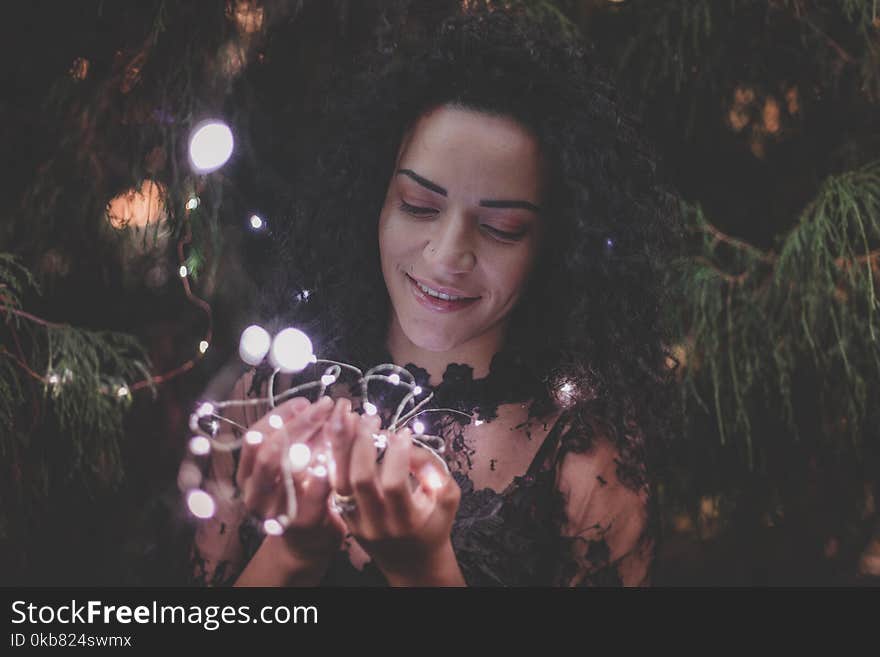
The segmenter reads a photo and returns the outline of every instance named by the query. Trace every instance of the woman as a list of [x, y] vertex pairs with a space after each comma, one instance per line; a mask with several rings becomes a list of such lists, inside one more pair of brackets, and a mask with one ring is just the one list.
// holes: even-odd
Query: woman
[[[199, 581], [240, 584], [543, 585], [648, 584], [656, 539], [654, 496], [648, 475], [654, 451], [667, 433], [668, 377], [661, 322], [660, 256], [671, 235], [671, 217], [655, 184], [653, 163], [617, 103], [611, 84], [589, 66], [579, 45], [552, 29], [499, 11], [467, 13], [447, 20], [430, 45], [366, 67], [354, 86], [333, 103], [325, 145], [278, 257], [283, 271], [295, 279], [271, 305], [288, 305], [292, 287], [314, 292], [294, 321], [313, 337], [318, 355], [367, 368], [386, 361], [404, 365], [440, 406], [457, 409], [475, 421], [435, 418], [429, 429], [445, 438], [448, 473], [412, 444], [407, 429], [391, 434], [379, 465], [372, 435], [380, 430], [381, 418], [351, 412], [363, 403], [334, 389], [335, 401], [294, 399], [274, 409], [249, 407], [235, 421], [260, 435], [260, 444], [245, 443], [239, 463], [217, 454], [211, 464], [220, 500], [216, 517], [199, 527], [194, 557]], [[295, 478], [300, 510], [283, 536], [253, 536], [247, 512], [269, 517], [284, 505], [279, 466], [283, 434], [293, 440], [331, 444], [335, 470], [328, 479], [300, 472]], [[266, 373], [259, 370], [240, 380], [233, 395], [241, 399], [269, 394]], [[412, 492], [408, 485], [410, 472], [423, 482]], [[275, 382], [275, 394], [295, 381]], [[342, 514], [330, 501], [344, 501]]]

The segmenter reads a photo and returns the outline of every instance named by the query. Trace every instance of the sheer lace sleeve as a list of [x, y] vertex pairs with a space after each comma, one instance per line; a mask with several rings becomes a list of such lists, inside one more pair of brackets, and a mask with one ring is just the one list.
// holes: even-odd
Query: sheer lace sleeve
[[[216, 501], [215, 515], [211, 519], [198, 521], [191, 551], [191, 575], [193, 583], [205, 586], [219, 586], [232, 585], [256, 549], [254, 542], [260, 538], [252, 524], [235, 483], [238, 453], [212, 450], [208, 463], [203, 466], [203, 485]], [[223, 415], [244, 427], [248, 427], [259, 418], [264, 409], [254, 406], [230, 409]], [[254, 375], [251, 370], [237, 381], [229, 399], [247, 399]], [[239, 437], [241, 431], [232, 425], [223, 423], [217, 439], [221, 441]]]
[[653, 561], [655, 541], [649, 520], [649, 488], [647, 483], [636, 490], [621, 481], [626, 478], [616, 449], [605, 440], [597, 440], [591, 448], [583, 453], [567, 451], [562, 458], [559, 467], [559, 490], [563, 498], [565, 517], [562, 527], [563, 554], [557, 582], [565, 586], [646, 586], [650, 584], [650, 568]]

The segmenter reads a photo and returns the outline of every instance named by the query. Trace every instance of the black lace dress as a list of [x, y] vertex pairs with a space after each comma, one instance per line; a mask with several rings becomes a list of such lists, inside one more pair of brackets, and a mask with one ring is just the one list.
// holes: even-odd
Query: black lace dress
[[[432, 432], [445, 437], [447, 462], [462, 494], [451, 537], [458, 564], [468, 586], [543, 586], [648, 585], [655, 543], [649, 511], [650, 488], [644, 479], [623, 475], [633, 464], [624, 464], [612, 446], [603, 442], [581, 452], [570, 449], [575, 432], [580, 431], [575, 414], [554, 407], [537, 382], [530, 384], [510, 370], [515, 365], [498, 354], [486, 378], [473, 379], [470, 366], [450, 364], [440, 385], [430, 389], [426, 371], [412, 364], [406, 365], [419, 385], [434, 392], [436, 407], [454, 408], [471, 414], [489, 425], [512, 417], [525, 420], [512, 425], [502, 442], [489, 443], [496, 452], [481, 450], [481, 442], [468, 437], [467, 421], [448, 420], [432, 427]], [[213, 519], [199, 525], [193, 551], [194, 582], [206, 585], [232, 584], [263, 541], [257, 522], [247, 516], [233, 482], [236, 463], [231, 455], [217, 454], [210, 477], [216, 481], [214, 495], [226, 495]], [[348, 536], [332, 561], [321, 583], [325, 586], [387, 586], [384, 576], [371, 561], [353, 556], [362, 550]], [[533, 457], [505, 487], [474, 485], [473, 472], [484, 481], [493, 474], [507, 449], [529, 450]], [[265, 396], [265, 385], [248, 375], [237, 384], [235, 393], [244, 397]], [[248, 427], [266, 411], [256, 408], [237, 420]]]

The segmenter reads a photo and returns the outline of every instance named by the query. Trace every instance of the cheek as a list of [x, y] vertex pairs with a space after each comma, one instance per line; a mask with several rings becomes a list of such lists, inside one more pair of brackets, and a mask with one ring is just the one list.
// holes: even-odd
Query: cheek
[[500, 293], [501, 298], [505, 302], [518, 298], [524, 290], [534, 264], [534, 254], [530, 251], [497, 264], [492, 275], [494, 286]]
[[397, 249], [397, 232], [393, 226], [393, 222], [390, 216], [383, 211], [378, 224], [378, 238], [380, 253], [384, 269], [387, 259], [393, 255]]
[[391, 291], [397, 288], [399, 282], [397, 279], [399, 268], [408, 268], [412, 259], [410, 256], [412, 249], [408, 239], [408, 233], [398, 220], [392, 215], [381, 217], [378, 231], [381, 269], [387, 288]]
[[410, 223], [392, 213], [383, 214], [379, 222], [379, 240], [380, 252], [383, 262], [387, 259], [406, 255], [418, 248], [420, 232], [413, 230]]

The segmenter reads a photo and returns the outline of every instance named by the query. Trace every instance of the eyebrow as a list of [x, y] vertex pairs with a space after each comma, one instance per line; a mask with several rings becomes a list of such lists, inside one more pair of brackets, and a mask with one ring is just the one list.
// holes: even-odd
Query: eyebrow
[[[542, 213], [539, 207], [527, 201], [521, 200], [496, 200], [484, 199], [479, 202], [479, 206], [493, 208], [517, 208], [530, 210], [538, 214]], [[439, 185], [419, 175], [410, 169], [401, 168], [396, 172], [410, 178], [423, 187], [442, 196], [448, 196], [447, 190]]]

